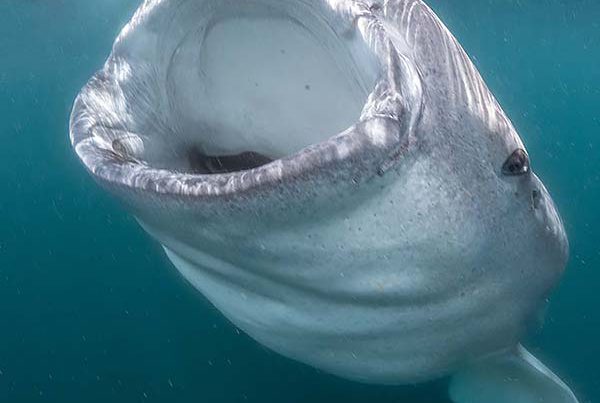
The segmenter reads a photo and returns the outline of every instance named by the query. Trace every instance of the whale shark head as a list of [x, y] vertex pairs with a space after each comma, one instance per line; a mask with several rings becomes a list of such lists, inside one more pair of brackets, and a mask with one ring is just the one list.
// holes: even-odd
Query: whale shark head
[[462, 48], [435, 15], [421, 0], [390, 0], [382, 2], [343, 0], [147, 0], [118, 37], [109, 60], [77, 96], [71, 120], [71, 141], [78, 156], [97, 181], [123, 201], [148, 232], [162, 244], [177, 269], [235, 324], [264, 344], [288, 356], [353, 379], [389, 383], [413, 382], [449, 373], [470, 359], [516, 345], [560, 278], [566, 264], [569, 242], [549, 193], [534, 172], [523, 142]]

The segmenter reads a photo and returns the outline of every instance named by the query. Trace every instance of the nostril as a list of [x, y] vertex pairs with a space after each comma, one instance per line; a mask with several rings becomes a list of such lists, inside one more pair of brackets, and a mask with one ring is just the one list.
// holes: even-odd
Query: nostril
[[532, 206], [534, 209], [538, 209], [542, 198], [542, 195], [540, 191], [536, 189], [535, 188], [532, 192], [532, 197], [531, 195], [532, 201]]

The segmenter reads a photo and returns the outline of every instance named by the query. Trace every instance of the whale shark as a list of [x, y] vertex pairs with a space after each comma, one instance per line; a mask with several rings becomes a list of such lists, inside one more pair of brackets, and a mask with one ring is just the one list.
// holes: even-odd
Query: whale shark
[[151, 237], [160, 243], [174, 267], [226, 317], [256, 341], [285, 356], [344, 378], [374, 384], [412, 384], [450, 376], [449, 395], [456, 403], [578, 402], [571, 388], [520, 344], [540, 323], [539, 318], [568, 261], [569, 244], [561, 219], [547, 189], [535, 174], [523, 141], [462, 47], [430, 7], [419, 0], [145, 0], [117, 38], [107, 62], [82, 89], [73, 105], [69, 138], [78, 157], [99, 185], [118, 198]]

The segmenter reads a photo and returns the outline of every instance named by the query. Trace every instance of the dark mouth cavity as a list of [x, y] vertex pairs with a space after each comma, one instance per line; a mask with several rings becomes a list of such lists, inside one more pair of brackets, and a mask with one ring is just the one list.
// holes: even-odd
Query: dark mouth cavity
[[253, 169], [270, 163], [274, 161], [273, 159], [257, 152], [249, 151], [244, 152], [234, 155], [222, 155], [218, 156], [205, 154], [197, 147], [192, 147], [187, 151], [187, 156], [191, 173], [199, 174], [216, 174], [229, 173]]

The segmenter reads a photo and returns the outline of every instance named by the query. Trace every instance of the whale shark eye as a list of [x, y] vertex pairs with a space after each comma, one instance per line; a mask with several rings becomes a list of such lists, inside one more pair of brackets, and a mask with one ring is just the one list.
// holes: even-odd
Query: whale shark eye
[[502, 168], [502, 174], [509, 176], [516, 176], [523, 175], [529, 173], [530, 169], [530, 163], [529, 158], [526, 152], [522, 149], [518, 149], [513, 152], [509, 158], [507, 159]]

